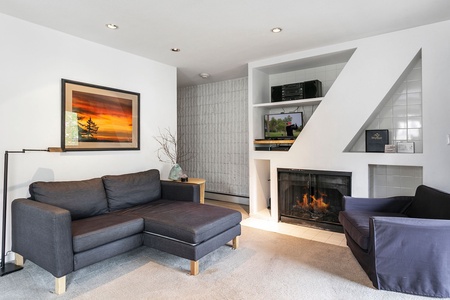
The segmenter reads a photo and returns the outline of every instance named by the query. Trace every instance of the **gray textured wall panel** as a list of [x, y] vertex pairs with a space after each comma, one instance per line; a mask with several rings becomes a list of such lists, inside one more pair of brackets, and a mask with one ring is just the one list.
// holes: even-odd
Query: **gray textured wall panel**
[[248, 78], [230, 80], [178, 89], [178, 138], [180, 151], [191, 155], [191, 159], [178, 162], [189, 177], [198, 177], [207, 179], [206, 190], [212, 192], [243, 196], [249, 196], [248, 175], [248, 118], [247, 114], [248, 96]]

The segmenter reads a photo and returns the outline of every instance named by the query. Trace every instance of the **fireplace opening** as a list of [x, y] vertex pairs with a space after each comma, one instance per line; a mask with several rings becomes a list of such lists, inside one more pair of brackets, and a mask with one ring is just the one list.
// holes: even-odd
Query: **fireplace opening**
[[346, 195], [351, 196], [351, 172], [345, 172], [294, 169], [278, 169], [278, 194], [279, 220], [283, 222], [296, 223], [333, 231], [342, 232], [342, 227], [338, 220], [338, 215], [342, 208], [342, 196]]

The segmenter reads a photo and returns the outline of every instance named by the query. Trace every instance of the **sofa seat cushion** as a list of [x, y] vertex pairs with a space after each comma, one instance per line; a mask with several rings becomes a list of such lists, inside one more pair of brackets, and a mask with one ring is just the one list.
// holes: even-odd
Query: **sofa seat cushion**
[[154, 169], [148, 171], [119, 175], [111, 175], [103, 176], [102, 178], [106, 193], [108, 204], [110, 211], [115, 211], [139, 205], [152, 201], [157, 200], [161, 198], [161, 191], [160, 174], [158, 170]]
[[341, 211], [339, 214], [339, 220], [346, 232], [351, 237], [353, 241], [357, 243], [359, 247], [366, 251], [369, 249], [369, 221], [370, 217], [381, 216], [390, 217], [406, 217], [406, 215], [398, 213], [383, 212], [363, 211]]
[[46, 182], [33, 182], [29, 187], [31, 198], [37, 201], [55, 206], [68, 210], [71, 214], [71, 218], [74, 220], [99, 215], [108, 212], [108, 205], [102, 179], [98, 178], [86, 180], [74, 181]]
[[143, 232], [144, 226], [144, 222], [142, 218], [131, 215], [122, 215], [111, 213], [106, 214], [89, 218], [77, 220], [72, 222], [73, 250], [76, 253], [88, 250], [139, 233]]
[[241, 213], [231, 209], [204, 204], [167, 200], [162, 199], [151, 203], [128, 210], [127, 213], [138, 215], [144, 218], [145, 227], [144, 231], [148, 233], [155, 234], [185, 242], [191, 244], [198, 244], [215, 236], [239, 224], [242, 219]]

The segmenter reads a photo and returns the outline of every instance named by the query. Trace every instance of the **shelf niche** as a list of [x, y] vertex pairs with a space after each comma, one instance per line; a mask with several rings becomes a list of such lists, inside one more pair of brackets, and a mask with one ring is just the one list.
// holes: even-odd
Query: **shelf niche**
[[[303, 122], [305, 127], [316, 109], [323, 99], [355, 51], [356, 49], [352, 48], [347, 50], [298, 59], [254, 68], [249, 70], [251, 81], [250, 85], [251, 95], [250, 99], [251, 103], [250, 122], [251, 126], [250, 130], [251, 140], [263, 138], [263, 114], [276, 113], [303, 112]], [[318, 79], [322, 82], [323, 97], [276, 102], [271, 102], [271, 87], [274, 86], [307, 81]]]
[[421, 51], [419, 51], [382, 101], [378, 107], [365, 123], [363, 127], [358, 132], [355, 137], [346, 148], [344, 152], [365, 152], [365, 130], [380, 129], [385, 129], [389, 130], [390, 144], [396, 145], [400, 142], [414, 142], [415, 146], [415, 153], [423, 153], [422, 118], [422, 66]]

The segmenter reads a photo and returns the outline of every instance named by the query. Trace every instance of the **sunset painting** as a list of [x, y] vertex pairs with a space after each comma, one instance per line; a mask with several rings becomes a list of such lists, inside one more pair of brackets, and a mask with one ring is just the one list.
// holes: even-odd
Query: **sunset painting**
[[139, 147], [138, 136], [138, 116], [139, 94], [135, 93], [107, 88], [63, 80], [65, 87], [63, 90], [63, 102], [65, 118], [64, 143], [63, 148], [70, 150], [98, 150], [121, 149], [136, 149]]
[[115, 98], [107, 96], [91, 94], [77, 91], [73, 91], [72, 98], [72, 112], [77, 113], [79, 138], [79, 141], [96, 142], [132, 142], [132, 101], [128, 99]]

